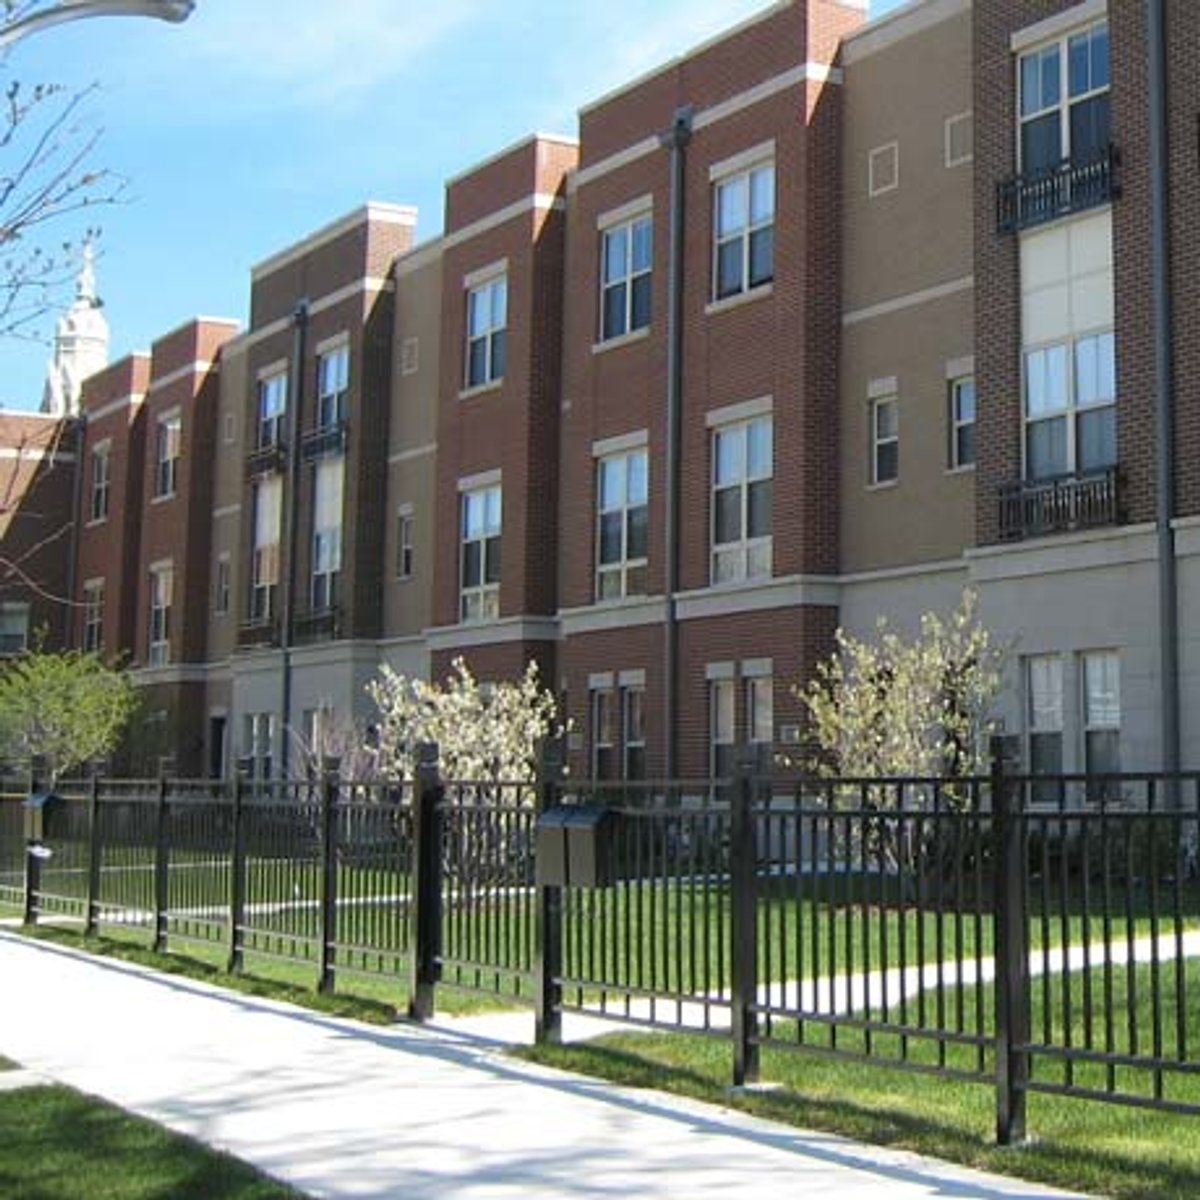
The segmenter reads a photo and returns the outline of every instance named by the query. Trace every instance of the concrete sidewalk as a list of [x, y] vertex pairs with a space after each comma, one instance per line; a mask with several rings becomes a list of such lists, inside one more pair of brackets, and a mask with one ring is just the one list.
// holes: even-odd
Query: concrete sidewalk
[[861, 1200], [1001, 1200], [1034, 1200], [1068, 1193], [985, 1175], [909, 1154], [866, 1147], [826, 1134], [806, 1132], [656, 1093], [623, 1088], [510, 1060], [496, 1038], [517, 1027], [493, 1020], [453, 1022], [431, 1029], [404, 1024], [382, 1030], [31, 941], [0, 931], [0, 1052], [33, 1070], [221, 1148], [314, 1196], [420, 1200], [592, 1197], [676, 1200], [753, 1196], [756, 1200], [832, 1196]]

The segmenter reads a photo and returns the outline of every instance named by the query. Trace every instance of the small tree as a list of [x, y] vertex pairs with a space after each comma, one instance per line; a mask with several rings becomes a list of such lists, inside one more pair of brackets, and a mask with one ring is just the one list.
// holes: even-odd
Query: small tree
[[106, 666], [96, 654], [79, 652], [49, 653], [35, 649], [12, 661], [0, 674], [0, 749], [7, 758], [41, 757], [45, 762], [50, 784], [66, 772], [88, 760], [111, 754], [137, 705], [133, 685], [126, 674]]

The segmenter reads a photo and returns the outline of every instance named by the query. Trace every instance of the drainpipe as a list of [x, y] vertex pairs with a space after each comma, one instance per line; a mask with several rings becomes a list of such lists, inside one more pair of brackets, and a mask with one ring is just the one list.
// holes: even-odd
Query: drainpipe
[[693, 108], [689, 106], [676, 109], [671, 130], [661, 140], [670, 151], [670, 223], [668, 277], [666, 426], [664, 512], [665, 538], [665, 573], [664, 586], [666, 605], [664, 636], [664, 739], [666, 779], [674, 779], [678, 773], [678, 631], [676, 597], [679, 587], [680, 436], [683, 383], [683, 328], [684, 250], [686, 203], [686, 149], [692, 135]]
[[1167, 106], [1166, 18], [1164, 0], [1147, 0], [1147, 26], [1152, 246], [1152, 271], [1155, 378], [1158, 571], [1160, 643], [1161, 770], [1176, 773], [1180, 768], [1180, 722], [1177, 577], [1174, 533], [1171, 522], [1175, 512], [1173, 403], [1172, 304], [1169, 269], [1170, 253], [1169, 202], [1169, 142]]
[[[84, 523], [82, 510], [84, 457], [87, 423], [86, 414], [81, 412], [73, 419], [74, 453], [69, 543], [65, 587], [67, 600], [63, 646], [68, 647], [75, 645], [75, 609], [80, 531]], [[97, 648], [102, 654], [103, 645]]]
[[284, 527], [282, 534], [287, 556], [282, 581], [280, 645], [281, 649], [281, 711], [280, 778], [287, 781], [289, 766], [291, 732], [292, 680], [291, 650], [293, 641], [295, 606], [295, 583], [299, 525], [300, 467], [300, 422], [304, 393], [305, 348], [309, 313], [307, 299], [302, 299], [297, 305], [293, 315], [293, 344], [290, 368], [287, 422], [287, 447], [288, 469], [285, 486], [286, 502], [283, 506]]

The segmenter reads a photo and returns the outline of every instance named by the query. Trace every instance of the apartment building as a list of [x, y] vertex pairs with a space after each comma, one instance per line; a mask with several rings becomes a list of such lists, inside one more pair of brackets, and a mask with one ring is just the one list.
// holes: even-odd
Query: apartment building
[[[1186, 397], [1200, 345], [1187, 324], [1196, 287], [1191, 60], [1200, 20], [1182, 0], [1168, 0], [1163, 72], [1141, 7], [1094, 0], [917, 0], [871, 22], [862, 0], [786, 0], [582, 109], [576, 139], [534, 134], [448, 181], [442, 235], [414, 245], [412, 209], [371, 203], [254, 268], [247, 330], [201, 320], [90, 380], [77, 575], [79, 640], [129, 655], [159, 704], [175, 764], [218, 773], [248, 755], [262, 774], [288, 770], [339, 720], [371, 720], [363, 686], [384, 662], [405, 674], [441, 677], [460, 654], [483, 679], [512, 676], [533, 658], [571, 717], [571, 769], [610, 778], [725, 772], [743, 744], [765, 761], [803, 736], [796, 694], [842, 626], [869, 635], [881, 616], [904, 631], [974, 587], [986, 621], [1010, 649], [1003, 724], [1032, 769], [1143, 768], [1171, 761], [1177, 723], [1187, 766], [1199, 727], [1200, 479], [1188, 451], [1200, 423]], [[189, 494], [160, 501], [173, 412], [183, 413], [177, 469]], [[1152, 97], [1162, 96], [1170, 154], [1156, 169]], [[172, 566], [170, 635], [161, 633], [161, 564]], [[1152, 221], [1157, 181], [1170, 197], [1168, 225]], [[1160, 427], [1174, 436], [1166, 482], [1158, 459]]]

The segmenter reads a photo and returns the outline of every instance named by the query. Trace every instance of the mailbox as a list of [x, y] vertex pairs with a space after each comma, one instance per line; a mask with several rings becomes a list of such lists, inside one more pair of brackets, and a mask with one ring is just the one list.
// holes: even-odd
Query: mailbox
[[537, 828], [537, 881], [539, 886], [610, 887], [614, 881], [613, 833], [617, 816], [611, 809], [595, 806], [563, 806], [547, 810], [539, 818]]
[[32, 793], [23, 803], [24, 809], [24, 832], [27, 843], [41, 843], [47, 835], [47, 821], [53, 821], [55, 813], [63, 807], [63, 799], [51, 792]]

